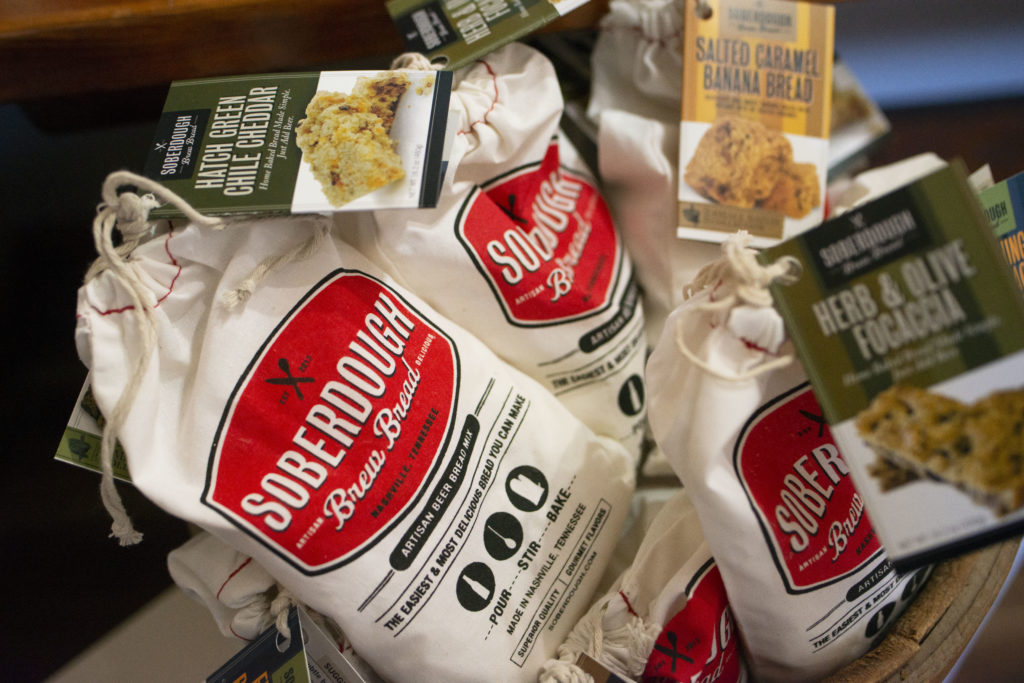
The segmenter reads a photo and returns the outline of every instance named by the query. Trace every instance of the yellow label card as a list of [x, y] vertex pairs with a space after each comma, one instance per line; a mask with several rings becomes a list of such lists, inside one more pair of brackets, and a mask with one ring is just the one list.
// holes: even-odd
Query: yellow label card
[[769, 246], [819, 224], [824, 216], [824, 197], [827, 172], [834, 31], [834, 7], [787, 0], [687, 0], [683, 54], [684, 66], [681, 126], [678, 237], [720, 242], [741, 227], [755, 236], [754, 246]]

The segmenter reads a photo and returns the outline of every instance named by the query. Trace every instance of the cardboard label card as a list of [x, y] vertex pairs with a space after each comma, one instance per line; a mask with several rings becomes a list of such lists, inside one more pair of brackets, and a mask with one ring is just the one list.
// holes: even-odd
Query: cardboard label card
[[888, 554], [898, 569], [910, 568], [1020, 532], [1024, 520], [1024, 305], [961, 164], [949, 166], [761, 253], [766, 262], [789, 256], [799, 262], [803, 272], [794, 284], [773, 284], [773, 294], [837, 442]]
[[[103, 471], [100, 461], [100, 444], [102, 437], [102, 428], [103, 418], [91, 393], [90, 384], [88, 378], [84, 383], [57, 448], [55, 459], [99, 473]], [[130, 482], [130, 477], [124, 452], [121, 446], [116, 444], [112, 457], [112, 470], [114, 477], [123, 481]]]
[[[187, 80], [172, 82], [145, 167], [145, 175], [166, 185], [203, 213], [214, 215], [249, 213], [304, 213], [435, 206], [440, 190], [452, 76], [449, 72], [403, 71], [336, 71]], [[170, 205], [152, 211], [154, 218], [181, 215]]]
[[742, 227], [754, 237], [754, 247], [768, 246], [818, 224], [822, 220], [828, 164], [834, 24], [833, 6], [783, 0], [687, 0], [683, 50], [684, 70], [681, 126], [678, 237], [719, 242]]
[[833, 75], [828, 162], [828, 174], [830, 178], [835, 178], [856, 164], [880, 145], [891, 132], [891, 124], [877, 104], [865, 90], [849, 66], [837, 58], [833, 65]]
[[408, 51], [423, 53], [433, 62], [451, 70], [464, 66], [506, 44], [524, 36], [586, 3], [588, 0], [444, 0], [388, 0], [386, 6]]
[[287, 620], [292, 637], [284, 639], [274, 625], [270, 627], [206, 679], [206, 683], [381, 683], [381, 679], [363, 663], [341, 651], [331, 638], [316, 624], [303, 607], [292, 607]]
[[1004, 258], [1010, 266], [1019, 289], [1024, 291], [1024, 173], [1019, 173], [980, 192], [979, 197], [987, 216], [991, 222], [994, 233], [998, 239]]

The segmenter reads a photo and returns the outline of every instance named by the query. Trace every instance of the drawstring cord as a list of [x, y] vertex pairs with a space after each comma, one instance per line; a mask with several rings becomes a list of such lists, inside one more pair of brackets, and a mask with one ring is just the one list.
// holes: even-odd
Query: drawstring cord
[[441, 65], [432, 63], [424, 54], [416, 52], [407, 52], [400, 55], [393, 60], [391, 64], [391, 68], [397, 70], [434, 71], [441, 69]]
[[[110, 271], [130, 296], [131, 306], [127, 309], [134, 315], [142, 341], [142, 350], [128, 383], [109, 414], [101, 439], [100, 456], [102, 474], [101, 485], [101, 499], [112, 519], [112, 534], [123, 546], [137, 544], [143, 537], [133, 526], [115, 486], [112, 463], [117, 436], [138, 393], [152, 353], [156, 346], [156, 325], [153, 315], [156, 302], [152, 293], [129, 263], [131, 253], [151, 230], [148, 218], [151, 210], [165, 202], [172, 204], [193, 224], [220, 230], [225, 224], [223, 220], [202, 214], [177, 194], [153, 180], [125, 171], [110, 173], [102, 188], [103, 203], [99, 205], [93, 224], [93, 235], [98, 257], [86, 275], [87, 282], [103, 271]], [[283, 254], [263, 259], [243, 281], [223, 295], [222, 303], [230, 309], [247, 300], [261, 281], [280, 267], [294, 261], [309, 258], [326, 240], [331, 229], [327, 221], [315, 226], [311, 237]], [[141, 196], [129, 191], [118, 194], [118, 189], [124, 186], [133, 186], [148, 193]], [[121, 235], [123, 243], [115, 247], [112, 239], [115, 227]]]
[[[131, 300], [131, 310], [142, 338], [143, 350], [126, 386], [106, 420], [100, 444], [101, 477], [100, 492], [104, 506], [112, 518], [111, 536], [116, 537], [122, 546], [133, 545], [142, 540], [142, 534], [135, 530], [115, 486], [112, 463], [117, 436], [136, 397], [148, 365], [149, 357], [156, 344], [156, 328], [152, 313], [155, 302], [151, 293], [133, 268], [128, 265], [128, 256], [149, 231], [148, 218], [149, 211], [162, 203], [157, 198], [173, 204], [195, 223], [220, 227], [221, 222], [198, 213], [175, 193], [147, 178], [125, 171], [108, 174], [102, 188], [103, 203], [99, 205], [93, 224], [93, 235], [98, 258], [87, 274], [86, 281], [108, 269], [123, 285]], [[131, 192], [117, 193], [120, 187], [129, 185], [150, 192], [141, 197]], [[113, 232], [116, 227], [124, 239], [119, 248], [113, 245]]]
[[765, 308], [774, 306], [769, 285], [776, 281], [784, 284], [793, 282], [799, 275], [801, 269], [799, 261], [791, 257], [784, 257], [769, 265], [762, 265], [757, 258], [757, 252], [748, 246], [751, 239], [747, 231], [738, 231], [723, 243], [724, 256], [703, 267], [684, 289], [684, 297], [688, 299], [708, 287], [714, 287], [716, 292], [725, 294], [693, 306], [677, 319], [675, 332], [677, 348], [688, 360], [708, 373], [722, 379], [732, 381], [743, 381], [789, 364], [793, 359], [793, 355], [786, 355], [761, 363], [750, 370], [739, 375], [723, 373], [697, 356], [686, 343], [684, 333], [687, 317], [699, 312], [707, 313], [726, 312], [741, 305]]
[[298, 604], [293, 595], [286, 589], [279, 586], [279, 592], [272, 601], [270, 607], [270, 614], [281, 637], [285, 640], [277, 645], [282, 652], [288, 649], [292, 635], [288, 620], [290, 609]]
[[267, 257], [257, 265], [249, 275], [233, 288], [224, 292], [221, 297], [221, 303], [230, 310], [249, 299], [260, 282], [283, 265], [300, 260], [304, 260], [313, 255], [323, 244], [327, 239], [330, 233], [330, 223], [322, 222], [314, 227], [313, 233], [309, 238], [283, 254]]

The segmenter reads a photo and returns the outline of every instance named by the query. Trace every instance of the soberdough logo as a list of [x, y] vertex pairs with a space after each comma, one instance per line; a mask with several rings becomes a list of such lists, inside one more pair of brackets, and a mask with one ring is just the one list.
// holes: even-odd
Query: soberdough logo
[[159, 119], [150, 154], [148, 155], [144, 172], [147, 177], [164, 181], [191, 178], [199, 158], [199, 147], [206, 129], [210, 113], [209, 109], [198, 109], [184, 111], [164, 112]]
[[415, 505], [441, 460], [450, 437], [457, 396], [459, 362], [456, 348], [448, 337], [395, 292], [364, 273], [340, 270], [327, 277], [301, 301], [270, 337], [239, 382], [226, 407], [212, 452], [203, 501], [305, 573], [320, 573], [344, 564], [370, 548]]
[[558, 142], [552, 142], [542, 162], [525, 167], [476, 189], [461, 209], [456, 225], [457, 236], [494, 292], [510, 323], [525, 326], [549, 325], [589, 316], [609, 306], [622, 261], [621, 248], [608, 209], [600, 195], [585, 177], [559, 166]]
[[746, 424], [737, 441], [734, 464], [789, 593], [801, 593], [835, 582], [858, 570], [881, 552], [881, 545], [866, 513], [864, 503], [855, 488], [847, 466], [835, 445], [816, 398], [808, 384], [802, 384], [764, 406]]

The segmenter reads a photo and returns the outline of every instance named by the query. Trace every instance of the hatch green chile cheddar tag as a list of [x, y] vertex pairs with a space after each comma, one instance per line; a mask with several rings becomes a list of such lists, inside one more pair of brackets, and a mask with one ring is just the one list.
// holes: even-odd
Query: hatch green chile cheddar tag
[[[405, 71], [334, 71], [260, 75], [175, 81], [171, 85], [145, 165], [145, 175], [164, 184], [202, 212], [213, 215], [244, 213], [303, 213], [390, 208], [432, 207], [436, 205], [444, 170], [444, 150], [452, 77], [449, 72]], [[154, 217], [181, 216], [173, 206], [167, 205], [151, 212]]]
[[772, 285], [774, 297], [868, 511], [894, 565], [904, 570], [1020, 532], [1024, 525], [1024, 304], [961, 164], [954, 164], [762, 252], [765, 262], [791, 256], [803, 267], [795, 283]]
[[524, 36], [587, 2], [582, 0], [390, 0], [386, 6], [408, 51], [423, 53], [432, 61], [452, 70], [462, 67], [506, 44]]

